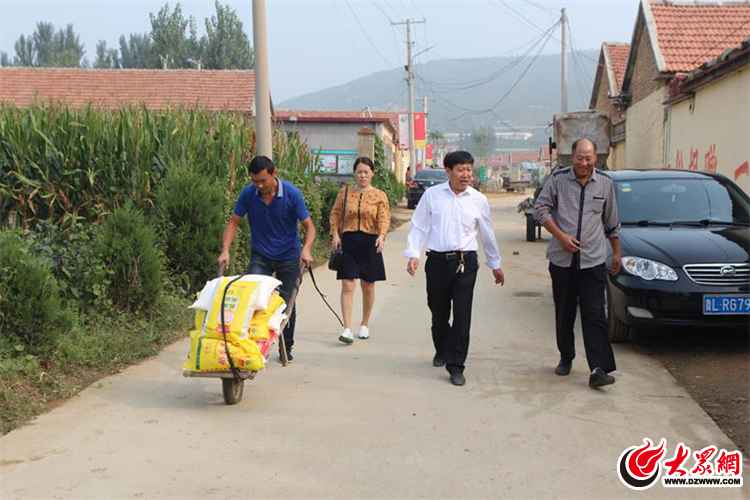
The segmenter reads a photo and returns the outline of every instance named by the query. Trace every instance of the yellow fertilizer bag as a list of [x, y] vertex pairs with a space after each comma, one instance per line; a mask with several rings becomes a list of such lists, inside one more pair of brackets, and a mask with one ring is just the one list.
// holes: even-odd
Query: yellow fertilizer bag
[[203, 310], [196, 309], [194, 319], [194, 329], [201, 331], [203, 330], [204, 324], [206, 317], [207, 312]]
[[[227, 292], [224, 302], [224, 330], [229, 334], [235, 334], [242, 338], [247, 338], [249, 324], [254, 312], [251, 305], [254, 301], [258, 285], [254, 282], [240, 280], [233, 283]], [[205, 333], [212, 338], [221, 338], [221, 306], [225, 288], [231, 279], [224, 277], [217, 288], [205, 325]], [[196, 316], [196, 324], [198, 319]]]
[[274, 292], [266, 309], [255, 311], [249, 325], [249, 338], [255, 340], [270, 340], [270, 334], [269, 321], [279, 308], [285, 305], [284, 301], [281, 297], [278, 292]]
[[[226, 353], [225, 344], [223, 340], [207, 337], [197, 330], [190, 331], [191, 345], [188, 357], [183, 365], [184, 370], [199, 372], [229, 371], [231, 368]], [[261, 371], [265, 365], [265, 360], [256, 343], [248, 339], [236, 341], [229, 340], [229, 353], [236, 368], [242, 371]]]

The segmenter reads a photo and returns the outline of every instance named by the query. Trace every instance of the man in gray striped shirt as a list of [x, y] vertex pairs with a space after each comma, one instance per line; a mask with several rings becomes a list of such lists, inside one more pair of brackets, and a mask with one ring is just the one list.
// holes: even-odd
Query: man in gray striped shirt
[[612, 275], [620, 271], [621, 255], [618, 235], [619, 223], [614, 187], [611, 179], [596, 170], [596, 146], [589, 139], [580, 139], [573, 144], [573, 166], [556, 171], [546, 182], [535, 203], [536, 218], [554, 237], [548, 247], [549, 270], [552, 279], [555, 308], [557, 345], [560, 353], [560, 361], [554, 373], [564, 376], [570, 373], [575, 352], [573, 331], [577, 308], [580, 303], [584, 344], [590, 373], [589, 386], [595, 388], [614, 383], [615, 379], [609, 373], [616, 369], [613, 352], [608, 337], [608, 326], [604, 311], [605, 303], [607, 239], [612, 247]]

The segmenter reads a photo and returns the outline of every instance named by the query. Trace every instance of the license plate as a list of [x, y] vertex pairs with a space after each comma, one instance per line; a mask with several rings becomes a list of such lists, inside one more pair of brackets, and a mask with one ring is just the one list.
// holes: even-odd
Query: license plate
[[703, 295], [703, 315], [750, 315], [750, 294], [727, 294], [723, 295]]

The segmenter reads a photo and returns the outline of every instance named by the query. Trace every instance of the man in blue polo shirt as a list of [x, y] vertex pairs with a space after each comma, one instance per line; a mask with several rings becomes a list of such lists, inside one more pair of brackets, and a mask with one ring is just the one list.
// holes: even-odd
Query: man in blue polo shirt
[[[248, 164], [252, 182], [242, 190], [224, 232], [222, 250], [218, 260], [220, 266], [228, 266], [230, 259], [229, 251], [242, 217], [246, 216], [250, 227], [250, 239], [251, 261], [247, 273], [274, 276], [282, 282], [279, 293], [286, 302], [295, 290], [301, 269], [312, 264], [312, 248], [316, 233], [315, 228], [305, 204], [301, 191], [291, 183], [278, 178], [272, 160], [264, 156], [257, 156]], [[292, 311], [283, 333], [289, 362], [293, 360], [292, 351], [296, 313], [296, 306]], [[304, 246], [300, 242], [298, 225], [301, 220], [305, 233]]]

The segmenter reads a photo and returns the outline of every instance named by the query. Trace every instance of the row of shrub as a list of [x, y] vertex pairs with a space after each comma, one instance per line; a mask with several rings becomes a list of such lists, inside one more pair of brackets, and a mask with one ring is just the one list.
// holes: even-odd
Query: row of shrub
[[[183, 295], [198, 289], [214, 275], [223, 227], [240, 191], [249, 180], [245, 166], [255, 143], [252, 125], [243, 115], [204, 112], [196, 109], [179, 109], [158, 113], [136, 106], [113, 112], [89, 108], [77, 110], [51, 105], [39, 105], [24, 109], [0, 105], [0, 225], [11, 229], [0, 232], [0, 338], [0, 352], [14, 351], [43, 355], [53, 351], [56, 340], [89, 316], [111, 312], [139, 314], [152, 310], [163, 290]], [[275, 131], [273, 156], [282, 176], [296, 184], [302, 191], [323, 240], [328, 231], [328, 216], [339, 186], [318, 179], [310, 167], [315, 161], [306, 145], [297, 136]], [[378, 167], [375, 182], [395, 202], [403, 196], [403, 188], [384, 166], [383, 142], [377, 142], [375, 161]], [[242, 227], [234, 242], [231, 272], [239, 272], [247, 264], [247, 228]]]

